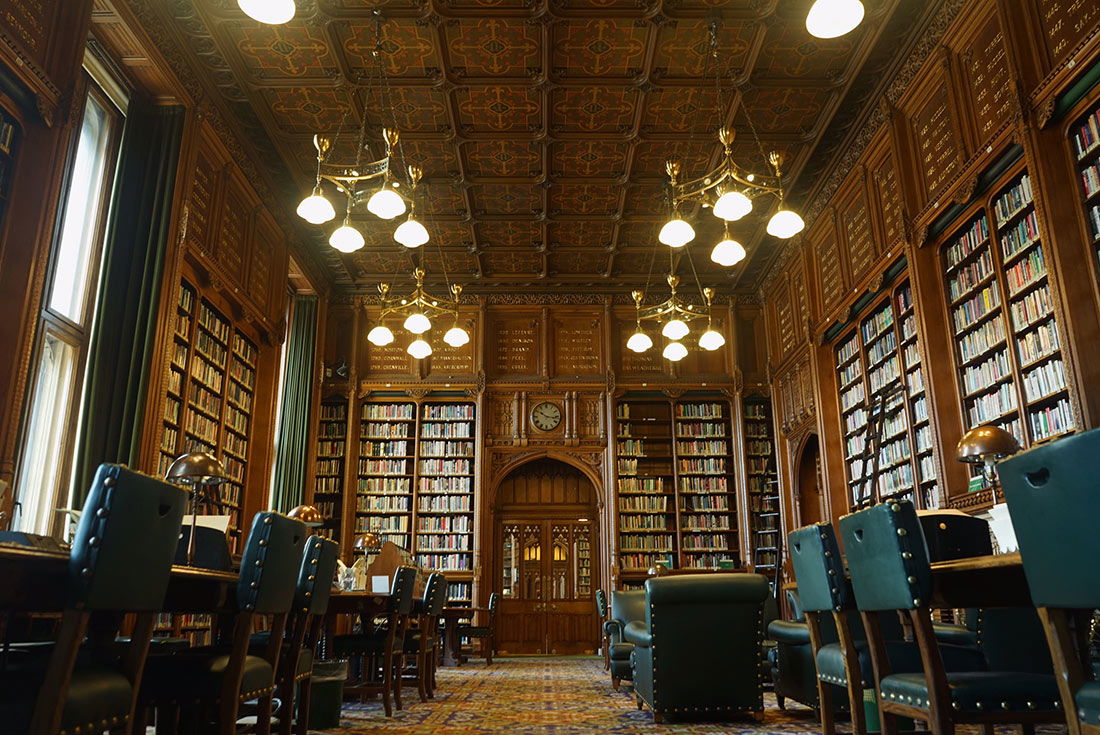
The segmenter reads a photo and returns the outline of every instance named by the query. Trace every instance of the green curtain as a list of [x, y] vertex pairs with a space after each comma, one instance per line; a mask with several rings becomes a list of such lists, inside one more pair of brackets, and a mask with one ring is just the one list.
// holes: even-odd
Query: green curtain
[[74, 468], [74, 508], [82, 505], [97, 466], [105, 461], [137, 465], [158, 319], [158, 310], [185, 110], [178, 106], [157, 106], [134, 99], [127, 110], [104, 247], [103, 262], [87, 364], [81, 426], [77, 438]]
[[284, 513], [301, 504], [304, 500], [306, 461], [309, 451], [310, 412], [312, 399], [314, 356], [316, 338], [317, 296], [296, 296], [293, 300], [289, 338], [285, 359], [285, 376], [282, 396], [278, 435], [276, 439], [272, 505], [275, 510]]

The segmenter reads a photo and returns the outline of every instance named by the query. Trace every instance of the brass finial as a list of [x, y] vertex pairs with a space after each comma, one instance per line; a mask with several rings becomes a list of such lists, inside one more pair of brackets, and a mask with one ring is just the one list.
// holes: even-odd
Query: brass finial
[[702, 290], [707, 306], [710, 307], [714, 296], [716, 292], [713, 287], [704, 287]]
[[673, 274], [669, 274], [667, 277], [667, 282], [671, 289], [675, 290], [680, 282], [680, 276]]
[[718, 132], [718, 138], [726, 150], [729, 150], [735, 138], [736, 134], [733, 129], [722, 126]]
[[783, 155], [778, 151], [771, 151], [769, 154], [769, 162], [775, 171], [778, 178], [780, 175], [780, 168], [783, 162]]
[[319, 162], [323, 162], [330, 150], [332, 142], [330, 138], [318, 134], [314, 136], [313, 141], [314, 145], [318, 152], [318, 158]]
[[408, 166], [408, 175], [412, 189], [419, 183], [423, 175], [423, 170], [417, 166]]
[[641, 290], [632, 290], [631, 293], [633, 299], [636, 305], [636, 308], [640, 309], [642, 300], [644, 295]]
[[390, 285], [386, 283], [379, 283], [377, 287], [384, 301], [387, 296], [390, 290]]
[[464, 287], [457, 283], [451, 285], [450, 289], [453, 295], [456, 302], [458, 302]]
[[417, 267], [413, 272], [418, 288], [422, 283], [423, 279], [425, 275], [425, 271], [422, 267]]
[[666, 161], [666, 171], [674, 184], [681, 170], [681, 165], [679, 161], [670, 159]]
[[399, 138], [399, 130], [388, 128], [383, 128], [383, 138], [387, 149], [387, 153], [391, 152], [393, 148], [397, 145]]

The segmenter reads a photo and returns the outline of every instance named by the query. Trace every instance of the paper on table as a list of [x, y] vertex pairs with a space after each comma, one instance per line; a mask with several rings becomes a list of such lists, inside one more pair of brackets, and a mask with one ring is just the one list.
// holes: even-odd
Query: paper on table
[[[197, 526], [213, 528], [224, 533], [228, 531], [230, 516], [226, 515], [197, 515], [195, 517]], [[183, 527], [190, 527], [192, 516], [186, 514], [183, 518]]]
[[390, 579], [388, 575], [371, 575], [371, 592], [375, 594], [384, 594], [390, 592]]

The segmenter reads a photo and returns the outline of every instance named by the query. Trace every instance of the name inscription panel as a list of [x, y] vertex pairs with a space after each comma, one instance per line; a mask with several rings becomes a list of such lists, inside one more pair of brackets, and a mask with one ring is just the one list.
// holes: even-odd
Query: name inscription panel
[[832, 308], [843, 298], [844, 290], [843, 274], [841, 269], [839, 249], [835, 233], [830, 230], [817, 244], [815, 248], [818, 269], [821, 279], [822, 303], [826, 311]]
[[1040, 0], [1040, 12], [1053, 64], [1058, 65], [1086, 38], [1097, 30], [1097, 22], [1100, 18], [1100, 5], [1094, 0]]
[[1013, 87], [1008, 70], [1008, 62], [1004, 38], [998, 18], [994, 14], [963, 53], [964, 70], [972, 92], [972, 105], [978, 130], [978, 139], [984, 141], [1008, 119], [1011, 110]]
[[55, 13], [56, 0], [7, 0], [0, 4], [0, 24], [10, 30], [12, 34], [32, 56], [40, 66], [45, 66], [45, 45], [50, 37], [51, 20]]
[[944, 81], [932, 89], [927, 102], [913, 117], [913, 127], [916, 135], [920, 167], [924, 175], [926, 194], [931, 197], [948, 183], [961, 164], [961, 147], [957, 137], [956, 126], [948, 101], [948, 88]]
[[874, 172], [874, 181], [877, 198], [882, 217], [884, 240], [884, 245], [887, 250], [904, 238], [903, 221], [900, 195], [898, 188], [894, 163], [892, 157], [887, 157]]
[[190, 194], [186, 227], [186, 239], [189, 246], [198, 251], [210, 254], [210, 217], [217, 172], [213, 161], [200, 150], [197, 155], [192, 174], [192, 186]]
[[553, 320], [554, 375], [557, 377], [598, 375], [602, 373], [600, 356], [602, 344], [599, 319], [581, 315], [574, 318]]
[[232, 179], [223, 202], [217, 255], [223, 266], [232, 278], [239, 284], [242, 280], [242, 267], [244, 260], [249, 214], [251, 207], [238, 185]]
[[778, 291], [775, 297], [776, 320], [779, 334], [780, 350], [782, 355], [788, 354], [796, 345], [797, 341], [795, 331], [795, 324], [790, 289], [785, 286]]
[[366, 333], [377, 323], [374, 318], [368, 316], [362, 335], [362, 342], [365, 346], [367, 353], [366, 365], [368, 376], [375, 376], [381, 375], [392, 376], [398, 375], [405, 376], [412, 373], [412, 359], [408, 354], [406, 350], [411, 338], [401, 325], [401, 321], [387, 321], [386, 324], [394, 334], [396, 339], [388, 345], [379, 347], [366, 340]]
[[[473, 339], [465, 345], [455, 348], [438, 339], [433, 341], [434, 352], [431, 356], [429, 374], [433, 377], [442, 377], [467, 376], [474, 373], [473, 347], [474, 343]], [[460, 320], [459, 324], [473, 337], [477, 333], [474, 320]], [[440, 331], [440, 336], [446, 332]]]
[[861, 189], [843, 211], [843, 225], [847, 241], [850, 267], [853, 282], [860, 280], [874, 265], [876, 253], [868, 208], [865, 195]]
[[538, 322], [533, 316], [509, 319], [500, 319], [493, 322], [491, 356], [495, 374], [500, 375], [532, 375], [538, 373]]

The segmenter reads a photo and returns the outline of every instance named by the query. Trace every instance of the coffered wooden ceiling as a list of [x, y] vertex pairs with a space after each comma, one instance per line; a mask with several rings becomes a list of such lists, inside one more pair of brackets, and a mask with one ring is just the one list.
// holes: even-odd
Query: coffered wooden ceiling
[[[208, 86], [217, 90], [286, 197], [288, 211], [311, 185], [315, 161], [311, 138], [315, 132], [335, 133], [342, 124], [350, 143], [364, 114], [376, 146], [381, 124], [394, 120], [402, 135], [400, 158], [425, 170], [418, 211], [429, 216], [432, 242], [422, 250], [430, 274], [441, 279], [441, 251], [449, 273], [474, 291], [547, 287], [619, 291], [667, 268], [667, 255], [652, 265], [653, 242], [666, 211], [664, 163], [670, 157], [682, 159], [687, 175], [697, 174], [719, 160], [716, 129], [722, 122], [737, 129], [737, 159], [762, 171], [765, 150], [783, 151], [797, 202], [818, 178], [899, 49], [907, 43], [933, 0], [867, 0], [868, 19], [845, 38], [825, 41], [810, 37], [803, 24], [810, 0], [470, 0], [299, 0], [296, 18], [284, 26], [264, 26], [245, 17], [231, 0], [128, 0], [133, 5], [155, 5]], [[310, 247], [322, 253], [336, 283], [363, 289], [410, 269], [409, 254], [390, 238], [394, 226], [364, 214], [359, 220], [368, 245], [356, 254], [340, 255], [324, 244], [325, 231], [302, 224]], [[720, 231], [710, 213], [700, 213], [691, 257], [705, 282], [751, 289], [777, 244], [763, 233], [763, 215], [737, 222], [733, 232], [752, 249], [749, 261], [732, 269], [718, 268], [707, 257]], [[362, 93], [374, 72], [375, 10], [384, 17], [382, 58], [393, 102], [392, 113]], [[716, 92], [706, 30], [710, 19], [719, 20], [719, 59], [726, 77], [721, 95]]]

